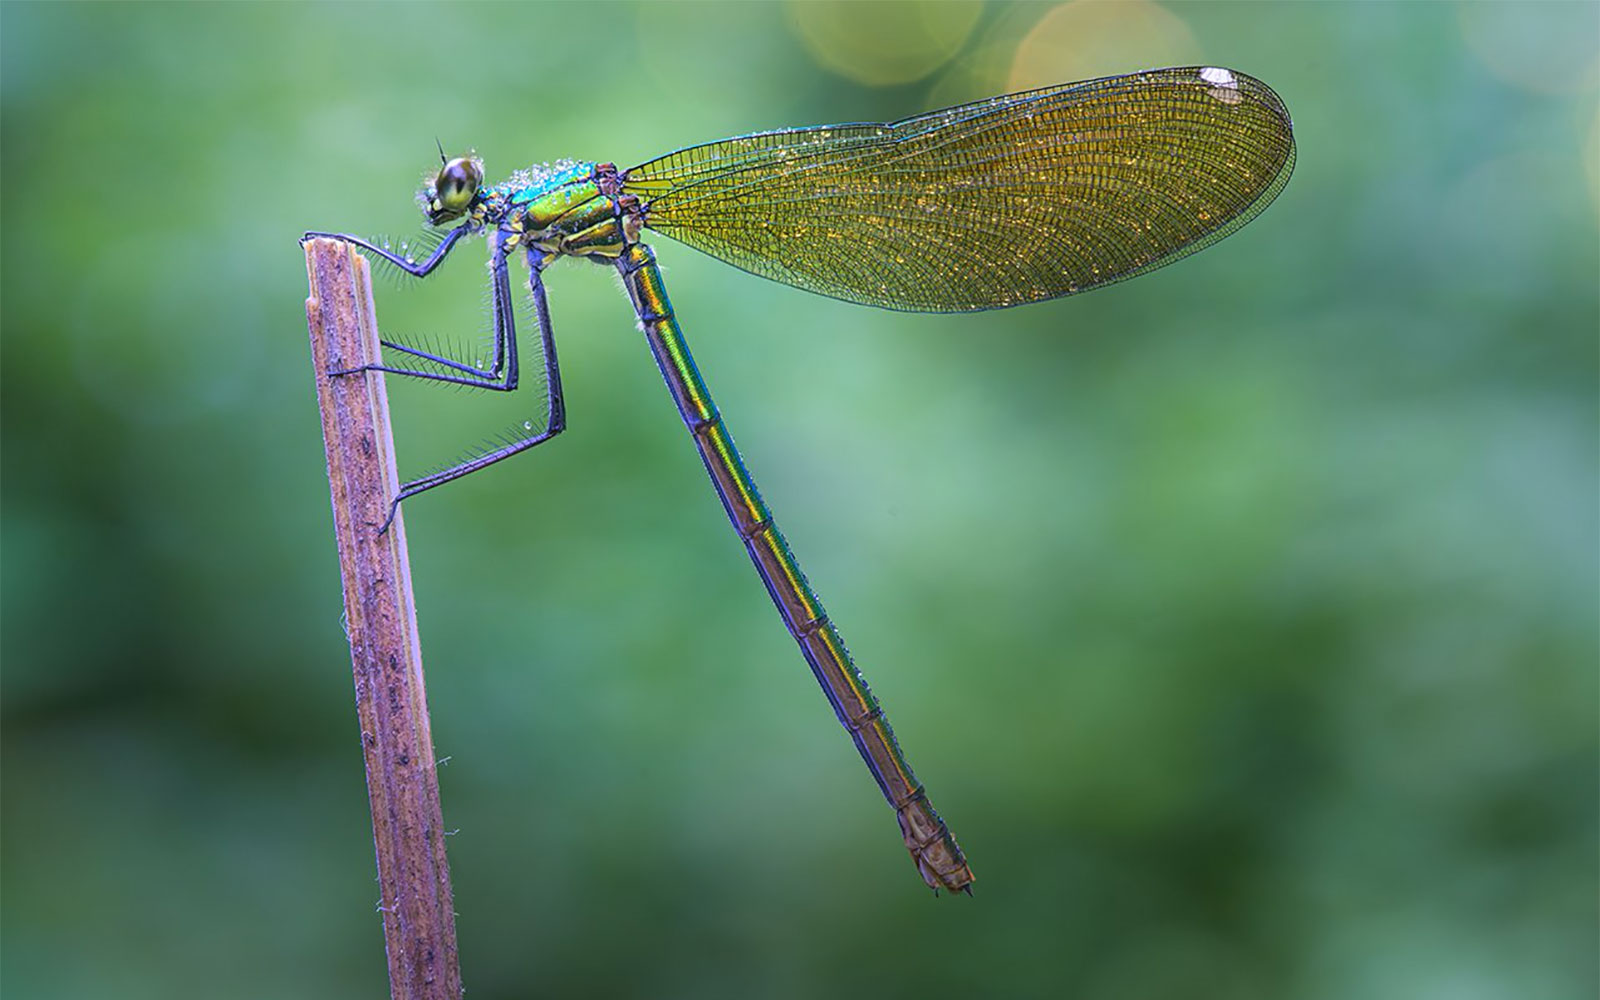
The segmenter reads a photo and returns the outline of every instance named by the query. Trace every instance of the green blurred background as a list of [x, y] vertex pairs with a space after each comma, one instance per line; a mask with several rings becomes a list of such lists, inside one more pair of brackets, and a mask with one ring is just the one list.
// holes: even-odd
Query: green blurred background
[[[898, 315], [829, 301], [751, 277], [662, 238], [657, 249], [702, 367], [783, 525], [980, 876], [975, 899], [928, 899], [901, 847], [894, 822], [785, 633], [722, 515], [612, 275], [570, 263], [548, 276], [566, 378], [571, 430], [550, 446], [406, 508], [455, 882], [464, 981], [474, 1000], [535, 997], [1584, 998], [1596, 986], [1596, 391], [1600, 256], [1596, 4], [1392, 4], [89, 6], [2, 6], [4, 991], [7, 998], [376, 998], [386, 990], [372, 851], [304, 322], [303, 228], [406, 234], [435, 141], [481, 152], [491, 176], [560, 156], [638, 163], [679, 146], [769, 127], [898, 116], [1027, 86], [1172, 64], [1230, 65], [1270, 82], [1296, 115], [1300, 166], [1280, 200], [1237, 236], [1173, 268], [1076, 299], [969, 317]], [[424, 470], [540, 404], [393, 385], [403, 472]], [[379, 289], [387, 328], [478, 336], [484, 329], [480, 243], [418, 289]]]

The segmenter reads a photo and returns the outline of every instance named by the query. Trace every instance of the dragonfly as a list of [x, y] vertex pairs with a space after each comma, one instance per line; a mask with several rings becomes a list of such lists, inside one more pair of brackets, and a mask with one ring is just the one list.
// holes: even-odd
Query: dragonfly
[[885, 715], [774, 520], [696, 366], [645, 231], [662, 234], [752, 274], [848, 302], [906, 312], [968, 312], [1018, 306], [1080, 293], [1154, 270], [1214, 243], [1261, 213], [1287, 183], [1297, 155], [1291, 118], [1281, 98], [1260, 80], [1220, 66], [1155, 69], [1015, 93], [884, 123], [854, 123], [767, 131], [688, 147], [623, 171], [608, 162], [565, 162], [515, 172], [501, 184], [485, 185], [483, 162], [474, 155], [445, 157], [417, 195], [434, 243], [424, 260], [346, 233], [306, 233], [351, 243], [416, 278], [429, 276], [466, 236], [486, 237], [492, 298], [492, 358], [468, 360], [385, 336], [383, 360], [329, 376], [379, 372], [509, 393], [520, 383], [509, 259], [523, 255], [543, 359], [547, 410], [543, 425], [399, 488], [385, 530], [402, 501], [546, 443], [567, 427], [560, 373], [542, 276], [561, 258], [579, 258], [616, 268], [653, 356], [723, 506], [779, 614], [897, 818], [904, 843], [927, 887], [970, 894], [974, 877], [965, 855], [909, 766]]

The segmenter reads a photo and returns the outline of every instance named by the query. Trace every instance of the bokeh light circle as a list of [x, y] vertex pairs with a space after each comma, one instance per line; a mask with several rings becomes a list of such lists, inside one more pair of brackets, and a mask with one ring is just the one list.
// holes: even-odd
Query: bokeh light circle
[[1527, 4], [1467, 3], [1459, 7], [1461, 31], [1469, 47], [1498, 78], [1522, 90], [1546, 95], [1571, 95], [1594, 90], [1600, 83], [1600, 5], [1584, 2]]
[[876, 86], [909, 83], [926, 77], [951, 59], [961, 48], [977, 24], [983, 8], [982, 0], [943, 0], [939, 2], [849, 2], [845, 0], [792, 0], [788, 7], [790, 25], [811, 56], [825, 69], [860, 83]]
[[1201, 62], [1199, 46], [1183, 19], [1159, 5], [1142, 0], [1108, 3], [1077, 0], [1054, 8], [1039, 21], [1018, 46], [1011, 68], [1008, 90], [1017, 91], [1145, 69]]

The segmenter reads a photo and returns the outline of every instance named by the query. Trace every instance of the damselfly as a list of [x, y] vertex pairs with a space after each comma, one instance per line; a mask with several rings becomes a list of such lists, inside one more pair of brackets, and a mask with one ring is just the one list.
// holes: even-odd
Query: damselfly
[[1215, 66], [1156, 70], [1017, 93], [884, 124], [849, 124], [764, 132], [683, 149], [625, 171], [609, 163], [574, 162], [519, 172], [503, 183], [485, 187], [482, 163], [472, 155], [446, 160], [418, 197], [437, 243], [422, 262], [348, 235], [309, 233], [349, 241], [419, 278], [432, 273], [464, 236], [487, 236], [492, 292], [493, 362], [466, 361], [387, 338], [383, 346], [406, 360], [331, 374], [379, 371], [499, 391], [515, 390], [520, 376], [508, 258], [524, 255], [548, 384], [545, 426], [439, 472], [404, 484], [393, 504], [531, 448], [560, 434], [567, 423], [542, 274], [559, 257], [583, 258], [617, 268], [653, 354], [723, 505], [795, 641], [897, 816], [906, 846], [929, 887], [969, 891], [973, 877], [962, 852], [913, 775], [879, 706], [773, 520], [694, 364], [644, 230], [660, 232], [749, 272], [825, 295], [897, 311], [956, 312], [1018, 306], [1084, 291], [1156, 269], [1228, 235], [1259, 213], [1286, 184], [1296, 155], [1289, 114], [1276, 93], [1254, 78]]

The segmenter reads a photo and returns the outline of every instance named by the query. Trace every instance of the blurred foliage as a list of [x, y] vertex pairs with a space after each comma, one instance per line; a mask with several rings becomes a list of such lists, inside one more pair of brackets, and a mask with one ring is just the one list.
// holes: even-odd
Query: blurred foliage
[[[612, 277], [573, 263], [549, 275], [572, 427], [556, 444], [407, 507], [455, 879], [464, 976], [472, 997], [1396, 998], [1592, 997], [1596, 995], [1596, 414], [1600, 177], [1595, 4], [1170, 4], [858, 8], [854, 5], [10, 5], [0, 6], [0, 190], [3, 194], [4, 993], [15, 998], [372, 998], [386, 988], [366, 808], [303, 321], [302, 229], [407, 233], [434, 142], [478, 148], [493, 175], [560, 156], [639, 162], [678, 146], [772, 126], [893, 117], [1026, 85], [1180, 62], [1231, 65], [1272, 83], [1297, 116], [1300, 166], [1280, 201], [1234, 238], [1162, 272], [1076, 299], [975, 316], [913, 317], [853, 307], [760, 281], [664, 240], [658, 250], [703, 368], [773, 506], [980, 876], [975, 900], [927, 899], [880, 801], [729, 532]], [[402, 457], [415, 472], [504, 425], [475, 395], [395, 386]], [[478, 336], [483, 275], [470, 249], [435, 282], [379, 296], [387, 326]], [[908, 23], [880, 66], [871, 38]]]

